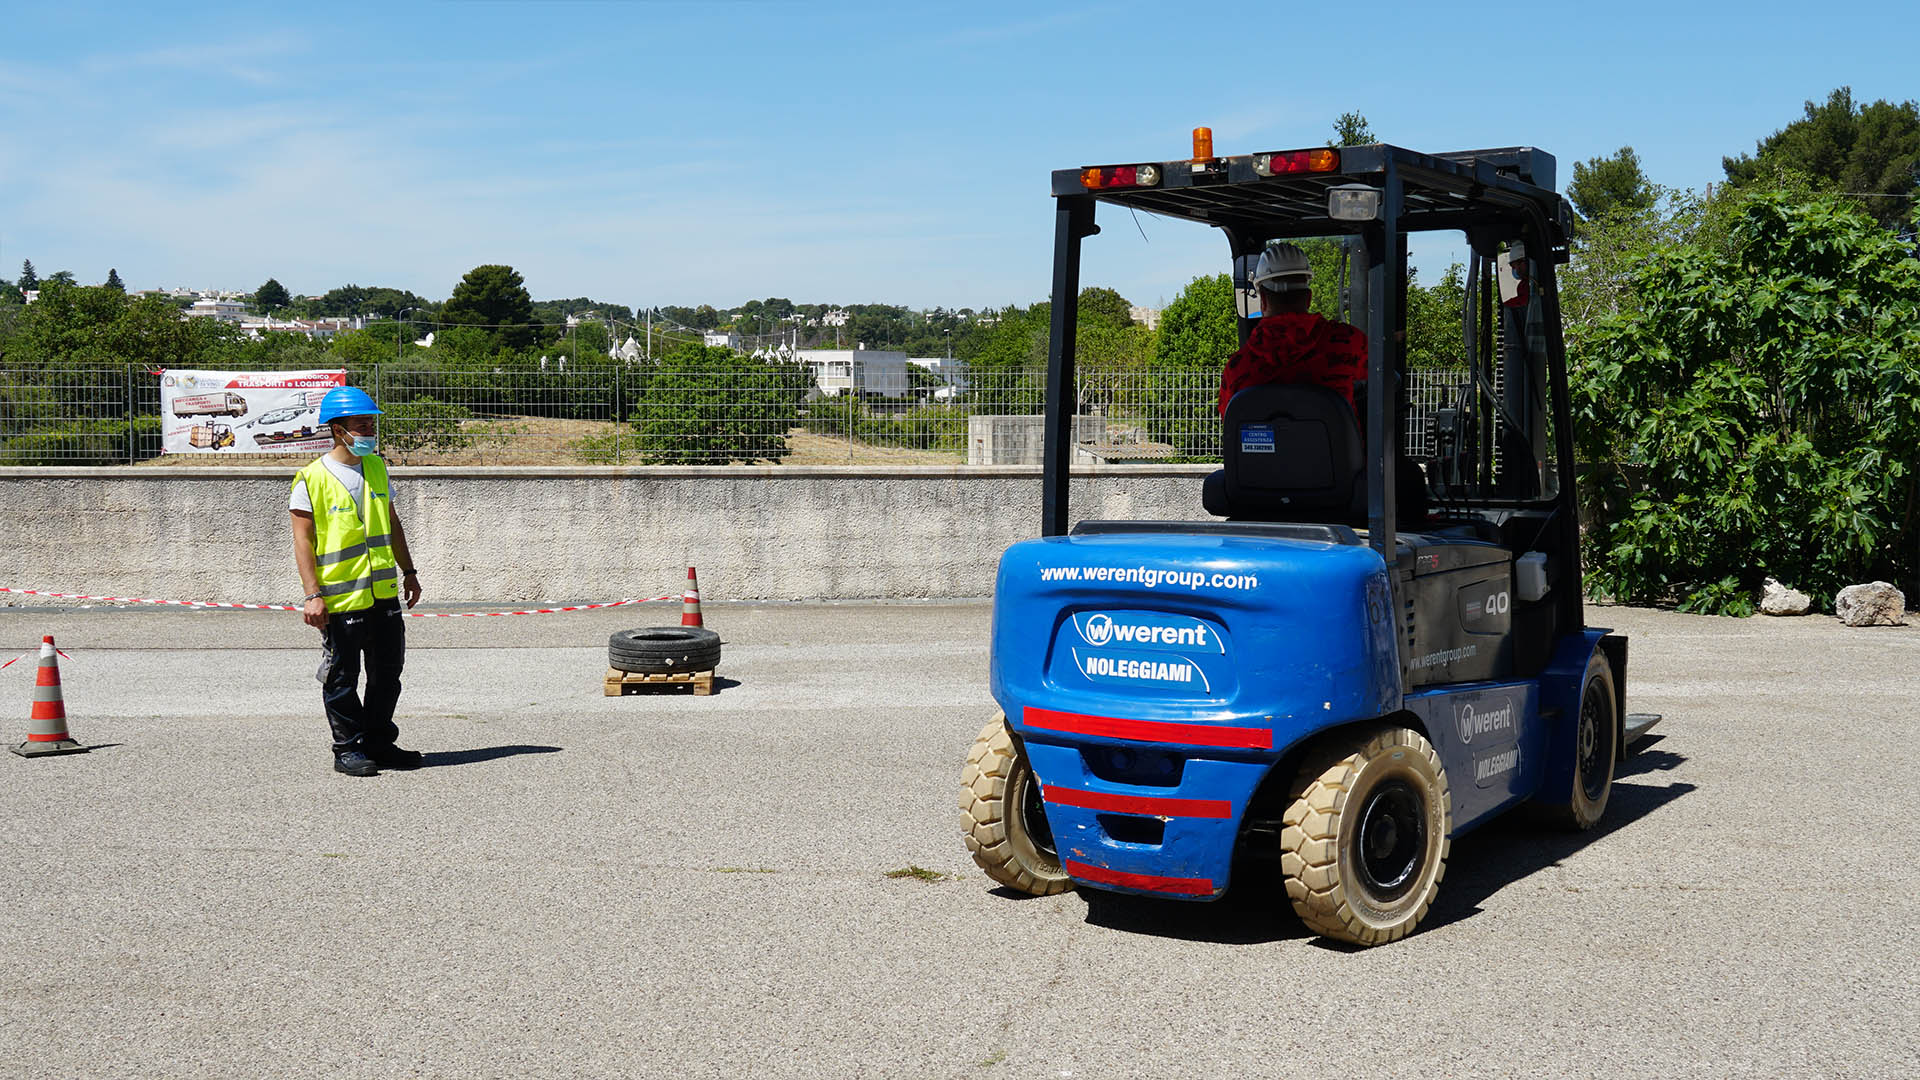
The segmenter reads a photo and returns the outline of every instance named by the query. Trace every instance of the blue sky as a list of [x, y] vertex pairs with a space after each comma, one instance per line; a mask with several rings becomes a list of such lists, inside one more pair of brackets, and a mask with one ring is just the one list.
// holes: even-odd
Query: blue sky
[[[252, 289], [271, 275], [299, 295], [349, 283], [402, 287], [439, 300], [472, 265], [504, 261], [520, 270], [536, 298], [583, 296], [627, 304], [736, 304], [753, 297], [976, 308], [1045, 298], [1051, 253], [1050, 170], [1092, 163], [1185, 157], [1192, 126], [1211, 125], [1218, 154], [1324, 144], [1336, 114], [1358, 109], [1383, 140], [1427, 151], [1526, 143], [1555, 153], [1564, 186], [1574, 162], [1633, 144], [1656, 183], [1696, 188], [1721, 179], [1721, 156], [1745, 151], [1841, 84], [1862, 101], [1919, 97], [1911, 4], [1747, 4], [933, 5], [473, 0], [375, 5], [13, 5], [0, 40], [0, 277], [17, 275], [21, 258], [95, 284], [114, 266], [128, 285]], [[1225, 268], [1225, 243], [1197, 226], [1108, 212], [1083, 277], [1156, 307], [1196, 275]]]

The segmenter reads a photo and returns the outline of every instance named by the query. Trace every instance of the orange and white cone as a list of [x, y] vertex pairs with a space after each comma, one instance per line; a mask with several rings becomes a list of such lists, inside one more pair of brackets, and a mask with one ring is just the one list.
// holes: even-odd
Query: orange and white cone
[[683, 596], [682, 626], [703, 627], [703, 623], [697, 579], [694, 567], [689, 567], [687, 588]]
[[28, 726], [27, 741], [11, 748], [14, 754], [27, 757], [86, 752], [88, 748], [74, 741], [68, 733], [54, 638], [45, 636], [41, 649], [34, 696]]

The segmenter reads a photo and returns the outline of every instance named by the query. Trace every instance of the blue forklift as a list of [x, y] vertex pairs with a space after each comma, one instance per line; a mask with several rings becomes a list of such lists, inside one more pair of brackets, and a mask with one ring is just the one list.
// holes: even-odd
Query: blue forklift
[[[1214, 156], [1198, 130], [1192, 159], [1083, 167], [1052, 173], [1056, 228], [1046, 403], [1041, 537], [1012, 545], [999, 560], [992, 625], [990, 690], [1002, 711], [979, 733], [961, 776], [966, 846], [992, 880], [1041, 896], [1075, 887], [1206, 902], [1225, 894], [1237, 856], [1277, 856], [1291, 906], [1311, 931], [1360, 946], [1399, 940], [1417, 926], [1439, 892], [1452, 839], [1526, 803], [1574, 829], [1592, 828], [1606, 811], [1615, 764], [1658, 717], [1625, 715], [1627, 640], [1584, 621], [1569, 397], [1554, 268], [1566, 261], [1572, 213], [1555, 189], [1554, 157], [1528, 146], [1427, 155], [1387, 144]], [[1219, 228], [1229, 242], [1242, 342], [1258, 317], [1251, 277], [1269, 244], [1319, 245], [1342, 310], [1366, 335], [1368, 376], [1353, 400], [1320, 386], [1268, 384], [1238, 391], [1222, 412], [1221, 468], [1200, 484], [1198, 521], [1077, 521], [1068, 512], [1075, 444], [1075, 349], [1081, 254], [1101, 203]], [[1466, 252], [1459, 363], [1440, 372], [1407, 370], [1408, 234], [1445, 233]]]

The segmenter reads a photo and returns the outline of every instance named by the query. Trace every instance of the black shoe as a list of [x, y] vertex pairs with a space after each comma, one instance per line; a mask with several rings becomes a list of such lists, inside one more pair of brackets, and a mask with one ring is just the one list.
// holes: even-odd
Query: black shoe
[[420, 752], [390, 745], [383, 747], [373, 747], [368, 750], [368, 754], [374, 763], [383, 768], [404, 771], [409, 771], [421, 768], [424, 759]]
[[377, 775], [379, 770], [377, 761], [365, 753], [358, 751], [347, 751], [336, 755], [334, 767], [337, 772], [347, 775], [359, 777], [368, 777]]

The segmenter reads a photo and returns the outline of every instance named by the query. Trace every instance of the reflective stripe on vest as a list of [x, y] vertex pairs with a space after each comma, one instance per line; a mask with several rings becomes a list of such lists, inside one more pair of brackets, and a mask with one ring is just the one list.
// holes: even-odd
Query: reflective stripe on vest
[[371, 455], [361, 459], [363, 475], [362, 499], [357, 507], [344, 484], [328, 468], [323, 457], [300, 469], [293, 483], [306, 485], [315, 520], [315, 555], [321, 594], [329, 612], [351, 612], [371, 607], [376, 600], [399, 596], [397, 564], [391, 548], [392, 521], [387, 470], [381, 458]]

